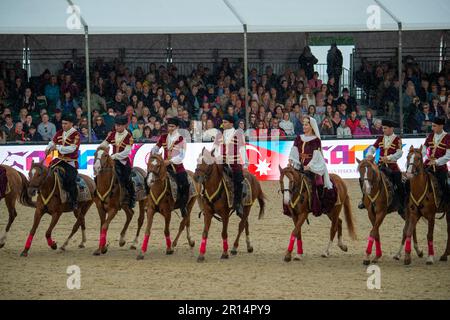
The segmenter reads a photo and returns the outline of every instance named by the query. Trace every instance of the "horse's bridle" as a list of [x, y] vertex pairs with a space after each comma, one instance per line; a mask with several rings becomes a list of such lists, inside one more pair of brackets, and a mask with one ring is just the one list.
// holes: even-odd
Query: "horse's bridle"
[[[415, 176], [416, 176], [421, 172], [417, 169], [418, 165], [414, 162], [411, 164], [409, 160], [410, 159], [410, 155], [408, 155], [407, 162], [406, 172], [407, 170], [408, 172], [409, 167], [412, 167], [411, 173]], [[415, 150], [414, 149], [413, 154], [418, 154], [419, 156], [419, 161], [422, 162], [423, 162], [422, 154], [418, 151]]]
[[44, 173], [44, 168], [41, 166], [35, 166], [31, 169], [39, 169], [39, 174], [41, 177], [38, 184], [36, 186], [34, 185], [29, 185], [29, 188], [34, 188], [39, 189], [46, 179], [50, 176], [51, 172], [51, 171], [48, 167], [47, 174], [43, 177], [42, 178], [43, 171]]
[[[367, 176], [367, 178], [363, 177], [362, 178], [360, 173], [360, 177], [359, 180], [361, 184], [361, 185], [365, 182], [363, 181], [368, 181], [372, 186], [372, 187], [376, 185], [379, 187], [380, 187], [381, 180], [381, 176], [374, 174], [375, 179], [376, 179], [375, 183], [371, 183], [371, 181]], [[373, 172], [376, 173], [376, 172], [371, 165], [365, 165], [364, 168], [367, 168]], [[363, 194], [365, 194], [364, 191], [364, 189], [362, 189]]]
[[[150, 170], [147, 166], [147, 172], [146, 181], [150, 173], [151, 173], [158, 178], [153, 180], [156, 181], [161, 180], [160, 173], [160, 169], [161, 165], [165, 165], [160, 163], [159, 164], [156, 171], [152, 170]], [[150, 162], [150, 161], [152, 158], [156, 160], [157, 160], [157, 158], [151, 157], [148, 161], [149, 164]]]

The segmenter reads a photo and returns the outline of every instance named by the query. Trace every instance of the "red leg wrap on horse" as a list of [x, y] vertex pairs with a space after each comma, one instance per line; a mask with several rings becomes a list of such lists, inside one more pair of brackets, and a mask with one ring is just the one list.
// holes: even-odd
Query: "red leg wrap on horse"
[[170, 249], [172, 244], [170, 237], [171, 236], [167, 236], [166, 238], [165, 236], [166, 241], [166, 245], [168, 249]]
[[373, 244], [375, 240], [373, 237], [369, 236], [368, 241], [366, 252], [369, 256], [372, 252], [372, 250]]
[[200, 247], [200, 254], [205, 254], [206, 250], [206, 248], [207, 238], [202, 238], [201, 244]]
[[381, 243], [381, 242], [376, 240], [375, 242], [376, 250], [376, 256], [378, 257], [382, 256]]
[[226, 252], [228, 251], [228, 247], [229, 248], [227, 239], [224, 239], [223, 242], [223, 251]]
[[48, 246], [50, 246], [51, 247], [54, 243], [53, 239], [50, 237], [48, 238], [47, 239]]
[[103, 229], [101, 230], [100, 239], [100, 247], [104, 247], [106, 244], [107, 229]]
[[34, 236], [31, 234], [30, 234], [27, 239], [25, 246], [25, 249], [29, 249], [31, 247], [32, 241]]
[[293, 250], [296, 237], [293, 235], [291, 235], [288, 247], [288, 252], [292, 252]]
[[297, 239], [297, 253], [299, 254], [303, 254], [302, 240], [301, 239]]
[[434, 252], [433, 241], [428, 241], [428, 255], [430, 256], [434, 256]]
[[149, 239], [150, 235], [144, 235], [144, 239], [142, 244], [141, 251], [145, 253], [147, 251]]
[[410, 252], [411, 254], [411, 237], [407, 237], [405, 243], [405, 252], [409, 254]]

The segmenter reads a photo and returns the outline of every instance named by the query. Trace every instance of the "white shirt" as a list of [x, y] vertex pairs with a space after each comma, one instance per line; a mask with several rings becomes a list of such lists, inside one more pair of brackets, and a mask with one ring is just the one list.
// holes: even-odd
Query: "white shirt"
[[[436, 161], [436, 165], [439, 166], [446, 164], [449, 160], [450, 162], [450, 149], [446, 149], [446, 154], [442, 157], [438, 159], [434, 160]], [[440, 134], [436, 134], [435, 132], [433, 139], [434, 144], [436, 145], [441, 142], [441, 140], [447, 133], [444, 131], [443, 130]], [[427, 152], [427, 147], [424, 145], [422, 145], [422, 153], [424, 161], [427, 159], [428, 159]]]
[[[214, 154], [218, 163], [222, 163], [222, 149], [219, 144], [221, 134], [223, 137], [223, 144], [225, 144], [226, 152], [227, 155], [230, 155], [231, 153], [228, 149], [229, 146], [234, 144], [233, 143], [234, 136], [242, 134], [242, 139], [244, 134], [241, 129], [237, 130], [233, 127], [234, 128], [227, 129], [223, 131], [223, 135], [220, 131], [215, 140], [213, 147]], [[240, 155], [240, 160], [237, 162], [247, 167], [247, 161], [245, 145], [245, 140], [240, 146], [238, 151]], [[228, 163], [228, 156], [227, 158], [226, 157]]]
[[[60, 154], [68, 154], [72, 153], [76, 150], [77, 146], [75, 145], [64, 146], [62, 145], [56, 145], [56, 148]], [[76, 132], [76, 129], [72, 127], [72, 128], [66, 131], [63, 131], [62, 138], [63, 139], [62, 144], [64, 144], [66, 140], [72, 133]], [[51, 139], [47, 146], [46, 151], [46, 152], [51, 148], [55, 146], [55, 144]], [[69, 164], [75, 167], [75, 161], [68, 161]]]
[[[393, 134], [389, 136], [384, 135], [383, 137], [384, 149], [385, 150], [387, 151], [394, 140], [397, 136]], [[400, 148], [401, 149], [397, 149], [395, 153], [391, 155], [388, 155], [387, 158], [390, 161], [396, 161], [400, 159], [402, 157], [403, 153], [402, 149]], [[367, 155], [373, 155], [377, 152], [374, 146], [371, 146], [368, 150]]]
[[[124, 165], [128, 162], [126, 161], [129, 156], [131, 152], [132, 148], [130, 145], [127, 145], [123, 151], [112, 155], [112, 159], [117, 160], [119, 160]], [[129, 132], [125, 129], [122, 133], [116, 131], [114, 139], [117, 146], [120, 145], [127, 135], [128, 133]], [[105, 148], [109, 147], [109, 142], [105, 140], [100, 144], [100, 147], [104, 147]]]

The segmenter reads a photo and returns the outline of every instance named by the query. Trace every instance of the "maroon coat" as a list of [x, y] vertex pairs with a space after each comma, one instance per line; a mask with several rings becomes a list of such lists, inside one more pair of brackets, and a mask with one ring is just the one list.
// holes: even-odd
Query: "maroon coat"
[[321, 151], [321, 140], [316, 137], [316, 138], [308, 142], [304, 142], [301, 138], [300, 136], [297, 136], [294, 142], [294, 146], [298, 148], [299, 158], [303, 166], [307, 166], [311, 160], [313, 156], [314, 151], [317, 150]]
[[[168, 143], [168, 134], [166, 133], [162, 135], [161, 136], [156, 144], [158, 148], [159, 148], [163, 147], [164, 151], [164, 160], [169, 160], [173, 157], [172, 153], [173, 151], [176, 146], [184, 143], [184, 137], [180, 135], [177, 140], [173, 144], [169, 150]], [[171, 163], [171, 165], [176, 173], [180, 173], [186, 171], [183, 164], [175, 164]]]
[[[450, 147], [450, 133], [445, 134], [437, 144], [434, 143], [434, 133], [430, 133], [426, 139], [425, 144], [424, 144], [427, 148], [428, 159], [424, 163], [427, 168], [431, 159], [435, 160], [440, 158], [444, 156]], [[444, 172], [448, 172], [447, 164], [445, 164], [440, 166], [436, 166], [436, 171]]]
[[[112, 130], [114, 131], [109, 132], [105, 140], [113, 146], [113, 150], [112, 154], [120, 153], [121, 152], [125, 150], [125, 149], [128, 145], [133, 146], [134, 142], [133, 138], [130, 132], [127, 131], [127, 135], [125, 137], [120, 143], [117, 143], [115, 139], [116, 131]], [[129, 156], [126, 160], [127, 165], [131, 167], [131, 162], [129, 158]]]
[[61, 129], [57, 131], [52, 140], [55, 145], [68, 146], [76, 145], [76, 150], [69, 154], [62, 154], [58, 151], [58, 156], [51, 161], [50, 167], [56, 166], [59, 162], [64, 161], [69, 162], [74, 161], [76, 167], [78, 170], [78, 154], [80, 143], [80, 136], [79, 132], [75, 130], [72, 134], [63, 141], [63, 132], [65, 132]]
[[[392, 142], [389, 146], [385, 146], [384, 143], [384, 136], [379, 136], [373, 146], [376, 149], [380, 148], [380, 157], [382, 157], [395, 154], [396, 153], [398, 149], [402, 149], [402, 142], [400, 137], [396, 136]], [[389, 169], [390, 169], [395, 172], [399, 172], [400, 170], [399, 165], [398, 167], [397, 161], [389, 161], [388, 164]]]

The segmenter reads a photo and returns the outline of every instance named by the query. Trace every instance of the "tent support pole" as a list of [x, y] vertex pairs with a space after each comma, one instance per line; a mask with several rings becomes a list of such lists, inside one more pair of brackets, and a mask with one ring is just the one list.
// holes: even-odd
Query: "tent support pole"
[[246, 125], [247, 132], [248, 132], [249, 126], [249, 120], [248, 99], [248, 58], [247, 37], [247, 25], [245, 24], [243, 25], [244, 31], [243, 35], [244, 43], [244, 77], [245, 97], [245, 101], [244, 105], [245, 109]]
[[86, 83], [86, 96], [87, 100], [88, 118], [88, 140], [91, 144], [92, 140], [92, 121], [91, 116], [92, 118], [91, 109], [91, 99], [90, 80], [90, 76], [89, 55], [89, 49], [88, 26], [86, 25], [84, 26], [85, 36], [85, 61]]

